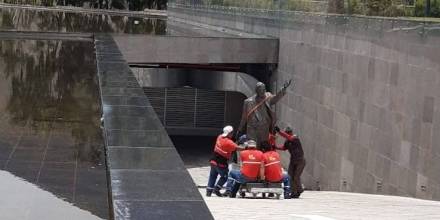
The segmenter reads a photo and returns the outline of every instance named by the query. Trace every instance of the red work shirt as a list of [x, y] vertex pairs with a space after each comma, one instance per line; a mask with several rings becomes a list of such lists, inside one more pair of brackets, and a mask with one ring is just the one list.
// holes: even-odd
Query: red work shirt
[[242, 162], [241, 172], [247, 179], [252, 180], [256, 180], [259, 175], [261, 165], [263, 161], [263, 153], [260, 151], [256, 149], [248, 149], [250, 150], [245, 150], [240, 153], [240, 157]]
[[276, 135], [270, 133], [269, 135], [268, 142], [271, 148], [271, 149], [275, 149], [276, 147]]
[[268, 182], [278, 182], [282, 180], [282, 168], [280, 160], [280, 155], [275, 151], [268, 151], [263, 154], [264, 163], [265, 169], [265, 177]]
[[280, 131], [282, 132], [279, 132], [281, 136], [285, 138], [286, 140], [283, 146], [283, 147], [276, 149], [283, 150], [288, 150], [291, 155], [290, 161], [299, 160], [305, 159], [304, 158], [304, 153], [301, 142], [298, 137], [292, 134], [288, 134], [284, 132]]
[[237, 146], [232, 140], [227, 137], [224, 137], [220, 135], [217, 138], [216, 143], [214, 148], [214, 152], [220, 155], [228, 160], [230, 159], [232, 152], [236, 150]]

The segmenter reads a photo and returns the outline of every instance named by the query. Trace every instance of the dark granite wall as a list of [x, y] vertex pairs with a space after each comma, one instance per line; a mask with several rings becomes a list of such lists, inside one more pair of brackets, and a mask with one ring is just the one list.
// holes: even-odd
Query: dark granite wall
[[307, 158], [307, 164], [303, 180], [307, 188], [316, 189], [399, 195], [430, 199], [440, 200], [440, 35], [438, 30], [438, 24], [391, 19], [304, 14], [296, 12], [271, 14], [267, 12], [200, 8], [195, 9], [172, 6], [170, 10], [170, 16], [261, 34], [279, 37], [280, 41], [279, 62], [278, 70], [272, 80], [274, 85], [281, 85], [284, 80], [294, 78], [295, 86], [276, 108], [282, 125], [291, 124], [302, 138]]

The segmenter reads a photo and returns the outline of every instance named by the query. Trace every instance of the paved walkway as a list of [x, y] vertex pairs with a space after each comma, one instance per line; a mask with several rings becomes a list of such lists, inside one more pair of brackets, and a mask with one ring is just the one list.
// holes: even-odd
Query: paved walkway
[[[213, 215], [218, 220], [225, 219], [248, 219], [313, 220], [346, 219], [354, 220], [357, 219], [366, 219], [370, 220], [375, 219], [381, 220], [406, 219], [418, 219], [422, 220], [431, 219], [440, 219], [440, 202], [402, 197], [339, 192], [321, 191], [305, 191], [300, 199], [285, 200], [267, 199], [218, 198], [214, 195], [211, 197], [205, 197], [205, 189], [199, 189]], [[207, 177], [209, 171], [209, 167], [198, 167], [188, 169], [194, 180], [198, 185], [206, 185]]]

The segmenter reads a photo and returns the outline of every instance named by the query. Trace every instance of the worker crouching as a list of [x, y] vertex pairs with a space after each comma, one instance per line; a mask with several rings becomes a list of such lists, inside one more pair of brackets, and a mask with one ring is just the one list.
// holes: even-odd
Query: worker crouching
[[259, 150], [257, 150], [256, 142], [250, 139], [247, 143], [247, 149], [241, 152], [240, 155], [241, 162], [241, 166], [240, 170], [231, 170], [229, 173], [226, 189], [224, 196], [228, 196], [232, 198], [235, 198], [241, 184], [256, 181], [260, 175], [260, 179], [264, 180], [264, 174], [263, 153]]
[[265, 179], [267, 182], [274, 183], [283, 182], [284, 192], [284, 198], [286, 199], [290, 199], [290, 182], [289, 175], [285, 172], [283, 172], [283, 169], [281, 163], [280, 156], [270, 144], [266, 142], [266, 143], [262, 142], [265, 144], [262, 144], [261, 148], [264, 152], [263, 156], [264, 168], [264, 173]]

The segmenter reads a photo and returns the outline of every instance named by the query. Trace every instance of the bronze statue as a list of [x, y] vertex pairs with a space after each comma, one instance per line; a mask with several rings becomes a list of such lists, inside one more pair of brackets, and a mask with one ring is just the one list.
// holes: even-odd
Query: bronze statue
[[277, 103], [285, 94], [287, 89], [291, 84], [291, 80], [285, 82], [281, 90], [275, 95], [271, 94], [270, 92], [266, 92], [266, 88], [264, 83], [260, 82], [256, 83], [256, 94], [249, 98], [244, 101], [243, 108], [242, 118], [239, 126], [238, 133], [246, 133], [248, 138], [256, 141], [259, 146], [263, 141], [267, 141], [270, 133], [273, 129], [276, 120], [275, 115], [271, 108], [271, 106]]

